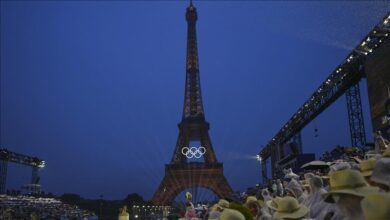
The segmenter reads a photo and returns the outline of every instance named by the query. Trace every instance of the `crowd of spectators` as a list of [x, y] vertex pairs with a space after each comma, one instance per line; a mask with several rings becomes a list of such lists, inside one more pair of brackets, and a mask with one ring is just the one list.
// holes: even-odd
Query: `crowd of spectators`
[[327, 162], [330, 162], [338, 160], [349, 160], [349, 159], [354, 157], [363, 158], [365, 153], [364, 152], [362, 149], [355, 147], [348, 147], [336, 146], [334, 149], [329, 152], [330, 151], [326, 151], [320, 158], [320, 160]]
[[34, 197], [36, 196], [16, 194], [15, 193], [11, 195], [4, 194], [0, 196], [0, 219], [3, 220], [47, 220], [52, 220], [56, 219], [63, 220], [71, 220], [75, 219], [80, 220], [98, 219], [93, 213], [81, 209], [76, 206], [69, 205], [61, 202], [61, 201], [54, 198]]
[[[380, 152], [364, 152], [356, 148], [335, 147], [337, 148], [325, 154], [320, 168], [312, 167], [304, 172], [296, 174], [289, 170], [284, 177], [273, 181], [270, 187], [258, 187], [257, 191], [244, 197], [233, 197], [225, 198], [208, 208], [206, 212], [198, 212], [191, 202], [191, 195], [187, 199], [186, 211], [182, 219], [237, 220], [305, 219], [316, 220], [390, 220], [390, 146]], [[324, 163], [328, 166], [324, 169]]]

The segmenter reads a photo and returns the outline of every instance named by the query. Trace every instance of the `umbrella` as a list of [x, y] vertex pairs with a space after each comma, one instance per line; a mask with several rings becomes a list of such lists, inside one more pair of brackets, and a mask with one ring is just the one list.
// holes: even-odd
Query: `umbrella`
[[329, 166], [329, 164], [323, 161], [312, 161], [310, 162], [305, 164], [301, 166], [301, 168], [306, 169], [321, 169], [328, 168]]

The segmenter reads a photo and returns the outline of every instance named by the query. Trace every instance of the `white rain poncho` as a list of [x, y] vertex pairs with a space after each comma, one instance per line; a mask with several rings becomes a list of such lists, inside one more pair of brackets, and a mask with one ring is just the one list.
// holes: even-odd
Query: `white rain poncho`
[[326, 216], [330, 214], [332, 215], [332, 220], [341, 220], [345, 217], [340, 213], [340, 210], [338, 210], [336, 205], [332, 203], [328, 203], [324, 202], [322, 195], [327, 192], [324, 188], [322, 178], [319, 176], [315, 175], [308, 179], [311, 190], [311, 191], [307, 198], [303, 203], [306, 206], [310, 209], [309, 216], [313, 219], [328, 219]]
[[288, 184], [286, 187], [286, 192], [290, 192], [292, 195], [292, 196], [296, 198], [301, 205], [307, 198], [307, 194], [303, 192], [301, 184], [296, 180], [294, 179], [292, 179]]
[[312, 176], [312, 177], [308, 179], [311, 190], [309, 196], [308, 194], [308, 198], [304, 201], [304, 205], [310, 209], [310, 217], [314, 219], [322, 219], [323, 215], [322, 214], [325, 209], [326, 211], [329, 205], [329, 204], [324, 202], [323, 199], [322, 195], [327, 192], [323, 187], [323, 182], [321, 177], [317, 176]]
[[[261, 210], [262, 215], [260, 219], [261, 220], [270, 220], [272, 219], [271, 215], [269, 211], [269, 208], [266, 206], [262, 207]], [[269, 189], [263, 189], [261, 193], [262, 196], [265, 203], [268, 201], [273, 199], [268, 190]]]
[[273, 199], [272, 198], [272, 197], [269, 192], [268, 189], [263, 189], [261, 195], [262, 193], [262, 196], [264, 200], [264, 202], [266, 202]]

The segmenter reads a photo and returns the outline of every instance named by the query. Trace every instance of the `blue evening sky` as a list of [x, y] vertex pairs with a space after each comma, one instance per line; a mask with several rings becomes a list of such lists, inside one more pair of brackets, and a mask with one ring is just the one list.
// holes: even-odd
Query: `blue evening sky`
[[[181, 118], [184, 90], [187, 25], [184, 16], [188, 1], [1, 1], [1, 147], [17, 152], [40, 157], [46, 161], [47, 167], [41, 171], [42, 190], [60, 194], [67, 192], [78, 193], [87, 198], [97, 198], [101, 194], [110, 199], [123, 199], [128, 193], [137, 192], [149, 200], [164, 176], [164, 164], [170, 161], [178, 134], [177, 124]], [[201, 82], [206, 118], [211, 124], [210, 133], [218, 160], [224, 163], [225, 175], [234, 189], [242, 191], [260, 181], [260, 166], [252, 157], [260, 150], [346, 56], [350, 51], [390, 9], [390, 2], [383, 1], [194, 1], [199, 16], [197, 27]], [[341, 98], [302, 131], [304, 151], [320, 154], [338, 144], [349, 145], [350, 140], [345, 96]], [[7, 188], [16, 189], [30, 181], [30, 168], [13, 164], [9, 164]], [[366, 82], [361, 81], [367, 136], [372, 140]], [[314, 127], [319, 129], [319, 137], [314, 137]]]

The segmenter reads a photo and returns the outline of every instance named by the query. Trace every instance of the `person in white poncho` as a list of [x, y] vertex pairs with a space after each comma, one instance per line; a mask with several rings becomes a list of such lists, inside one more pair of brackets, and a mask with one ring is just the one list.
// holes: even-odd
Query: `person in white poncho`
[[332, 204], [324, 202], [323, 195], [328, 192], [324, 189], [323, 182], [323, 181], [321, 177], [316, 175], [314, 175], [307, 179], [309, 183], [310, 189], [310, 194], [309, 194], [307, 199], [303, 202], [304, 205], [310, 209], [309, 216], [310, 214], [310, 218], [315, 219], [325, 219], [325, 217], [331, 209], [333, 212], [334, 219], [339, 219], [335, 216], [339, 215], [335, 209], [335, 206]]
[[287, 185], [285, 191], [286, 189], [286, 195], [293, 197], [297, 199], [299, 203], [303, 203], [307, 198], [307, 194], [303, 192], [301, 184], [296, 180], [295, 179], [291, 179], [291, 180]]

